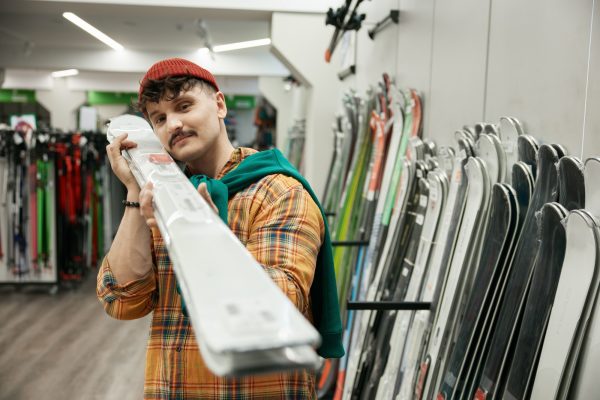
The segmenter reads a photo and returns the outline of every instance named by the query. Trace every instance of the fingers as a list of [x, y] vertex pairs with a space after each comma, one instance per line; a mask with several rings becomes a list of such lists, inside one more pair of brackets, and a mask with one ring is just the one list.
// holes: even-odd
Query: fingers
[[209, 192], [208, 191], [206, 183], [201, 183], [198, 187], [198, 192], [217, 214], [219, 213], [217, 206], [216, 206], [211, 197]]
[[116, 159], [120, 156], [122, 150], [129, 149], [137, 147], [137, 143], [133, 142], [134, 141], [127, 140], [128, 134], [126, 133], [117, 137], [113, 142], [106, 146], [107, 153], [111, 162]]
[[140, 198], [140, 213], [144, 218], [148, 226], [152, 228], [157, 226], [157, 224], [154, 215], [154, 211], [152, 202], [153, 200], [153, 184], [149, 181], [142, 189], [139, 196]]

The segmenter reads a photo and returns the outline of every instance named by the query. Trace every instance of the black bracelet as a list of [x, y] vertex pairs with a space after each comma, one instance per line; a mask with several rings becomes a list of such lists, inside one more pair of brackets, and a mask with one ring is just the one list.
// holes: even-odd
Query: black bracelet
[[140, 207], [140, 203], [138, 202], [123, 200], [122, 199], [122, 204], [126, 206], [124, 207], [133, 207], [138, 208]]

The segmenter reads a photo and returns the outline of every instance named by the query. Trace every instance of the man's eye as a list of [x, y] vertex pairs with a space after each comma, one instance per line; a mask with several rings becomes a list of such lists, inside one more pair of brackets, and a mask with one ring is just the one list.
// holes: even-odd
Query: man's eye
[[164, 117], [158, 117], [157, 119], [156, 117], [155, 124], [163, 123], [162, 122], [164, 121]]

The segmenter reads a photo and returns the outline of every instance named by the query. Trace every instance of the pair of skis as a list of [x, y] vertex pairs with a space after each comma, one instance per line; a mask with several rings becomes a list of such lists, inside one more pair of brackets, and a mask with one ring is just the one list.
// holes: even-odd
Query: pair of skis
[[[294, 368], [315, 368], [318, 359], [313, 347], [319, 344], [319, 334], [272, 281], [216, 213], [209, 207], [161, 145], [146, 121], [139, 117], [125, 115], [111, 120], [107, 135], [110, 142], [122, 133], [129, 132], [129, 139], [137, 143], [137, 147], [124, 152], [130, 163], [131, 169], [140, 187], [151, 181], [154, 185], [154, 203], [157, 222], [169, 252], [180, 288], [190, 316], [203, 358], [210, 369], [217, 375], [232, 376]], [[202, 254], [205, 262], [198, 262], [197, 254]], [[237, 276], [233, 282], [230, 276]], [[228, 297], [222, 293], [232, 293]]]

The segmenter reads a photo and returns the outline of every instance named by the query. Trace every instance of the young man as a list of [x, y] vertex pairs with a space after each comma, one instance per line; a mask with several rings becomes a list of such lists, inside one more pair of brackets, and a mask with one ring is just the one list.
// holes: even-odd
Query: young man
[[[227, 178], [241, 171], [254, 171], [253, 165], [265, 173], [255, 176], [235, 191], [229, 186], [229, 200], [218, 207], [213, 203], [205, 182], [198, 186], [199, 193], [209, 201], [266, 272], [303, 314], [316, 325], [324, 338], [319, 353], [327, 357], [341, 357], [343, 353], [335, 284], [331, 285], [332, 265], [328, 234], [322, 213], [307, 183], [290, 168], [280, 168], [286, 162], [276, 153], [272, 153], [277, 162], [272, 162], [268, 152], [259, 153], [247, 148], [234, 149], [228, 139], [224, 121], [227, 112], [225, 100], [212, 74], [194, 63], [181, 59], [169, 59], [157, 63], [150, 68], [141, 82], [138, 107], [148, 119], [164, 148], [177, 160], [185, 163], [185, 172], [195, 184], [215, 179], [227, 183]], [[127, 188], [127, 207], [111, 248], [104, 260], [98, 275], [97, 294], [108, 314], [117, 319], [137, 319], [153, 312], [147, 355], [144, 395], [145, 399], [218, 399], [222, 398], [267, 399], [315, 399], [315, 373], [306, 370], [233, 379], [217, 377], [208, 370], [202, 360], [190, 322], [182, 308], [173, 269], [153, 216], [151, 184], [140, 190], [120, 151], [137, 146], [124, 135], [106, 148], [113, 171]]]

